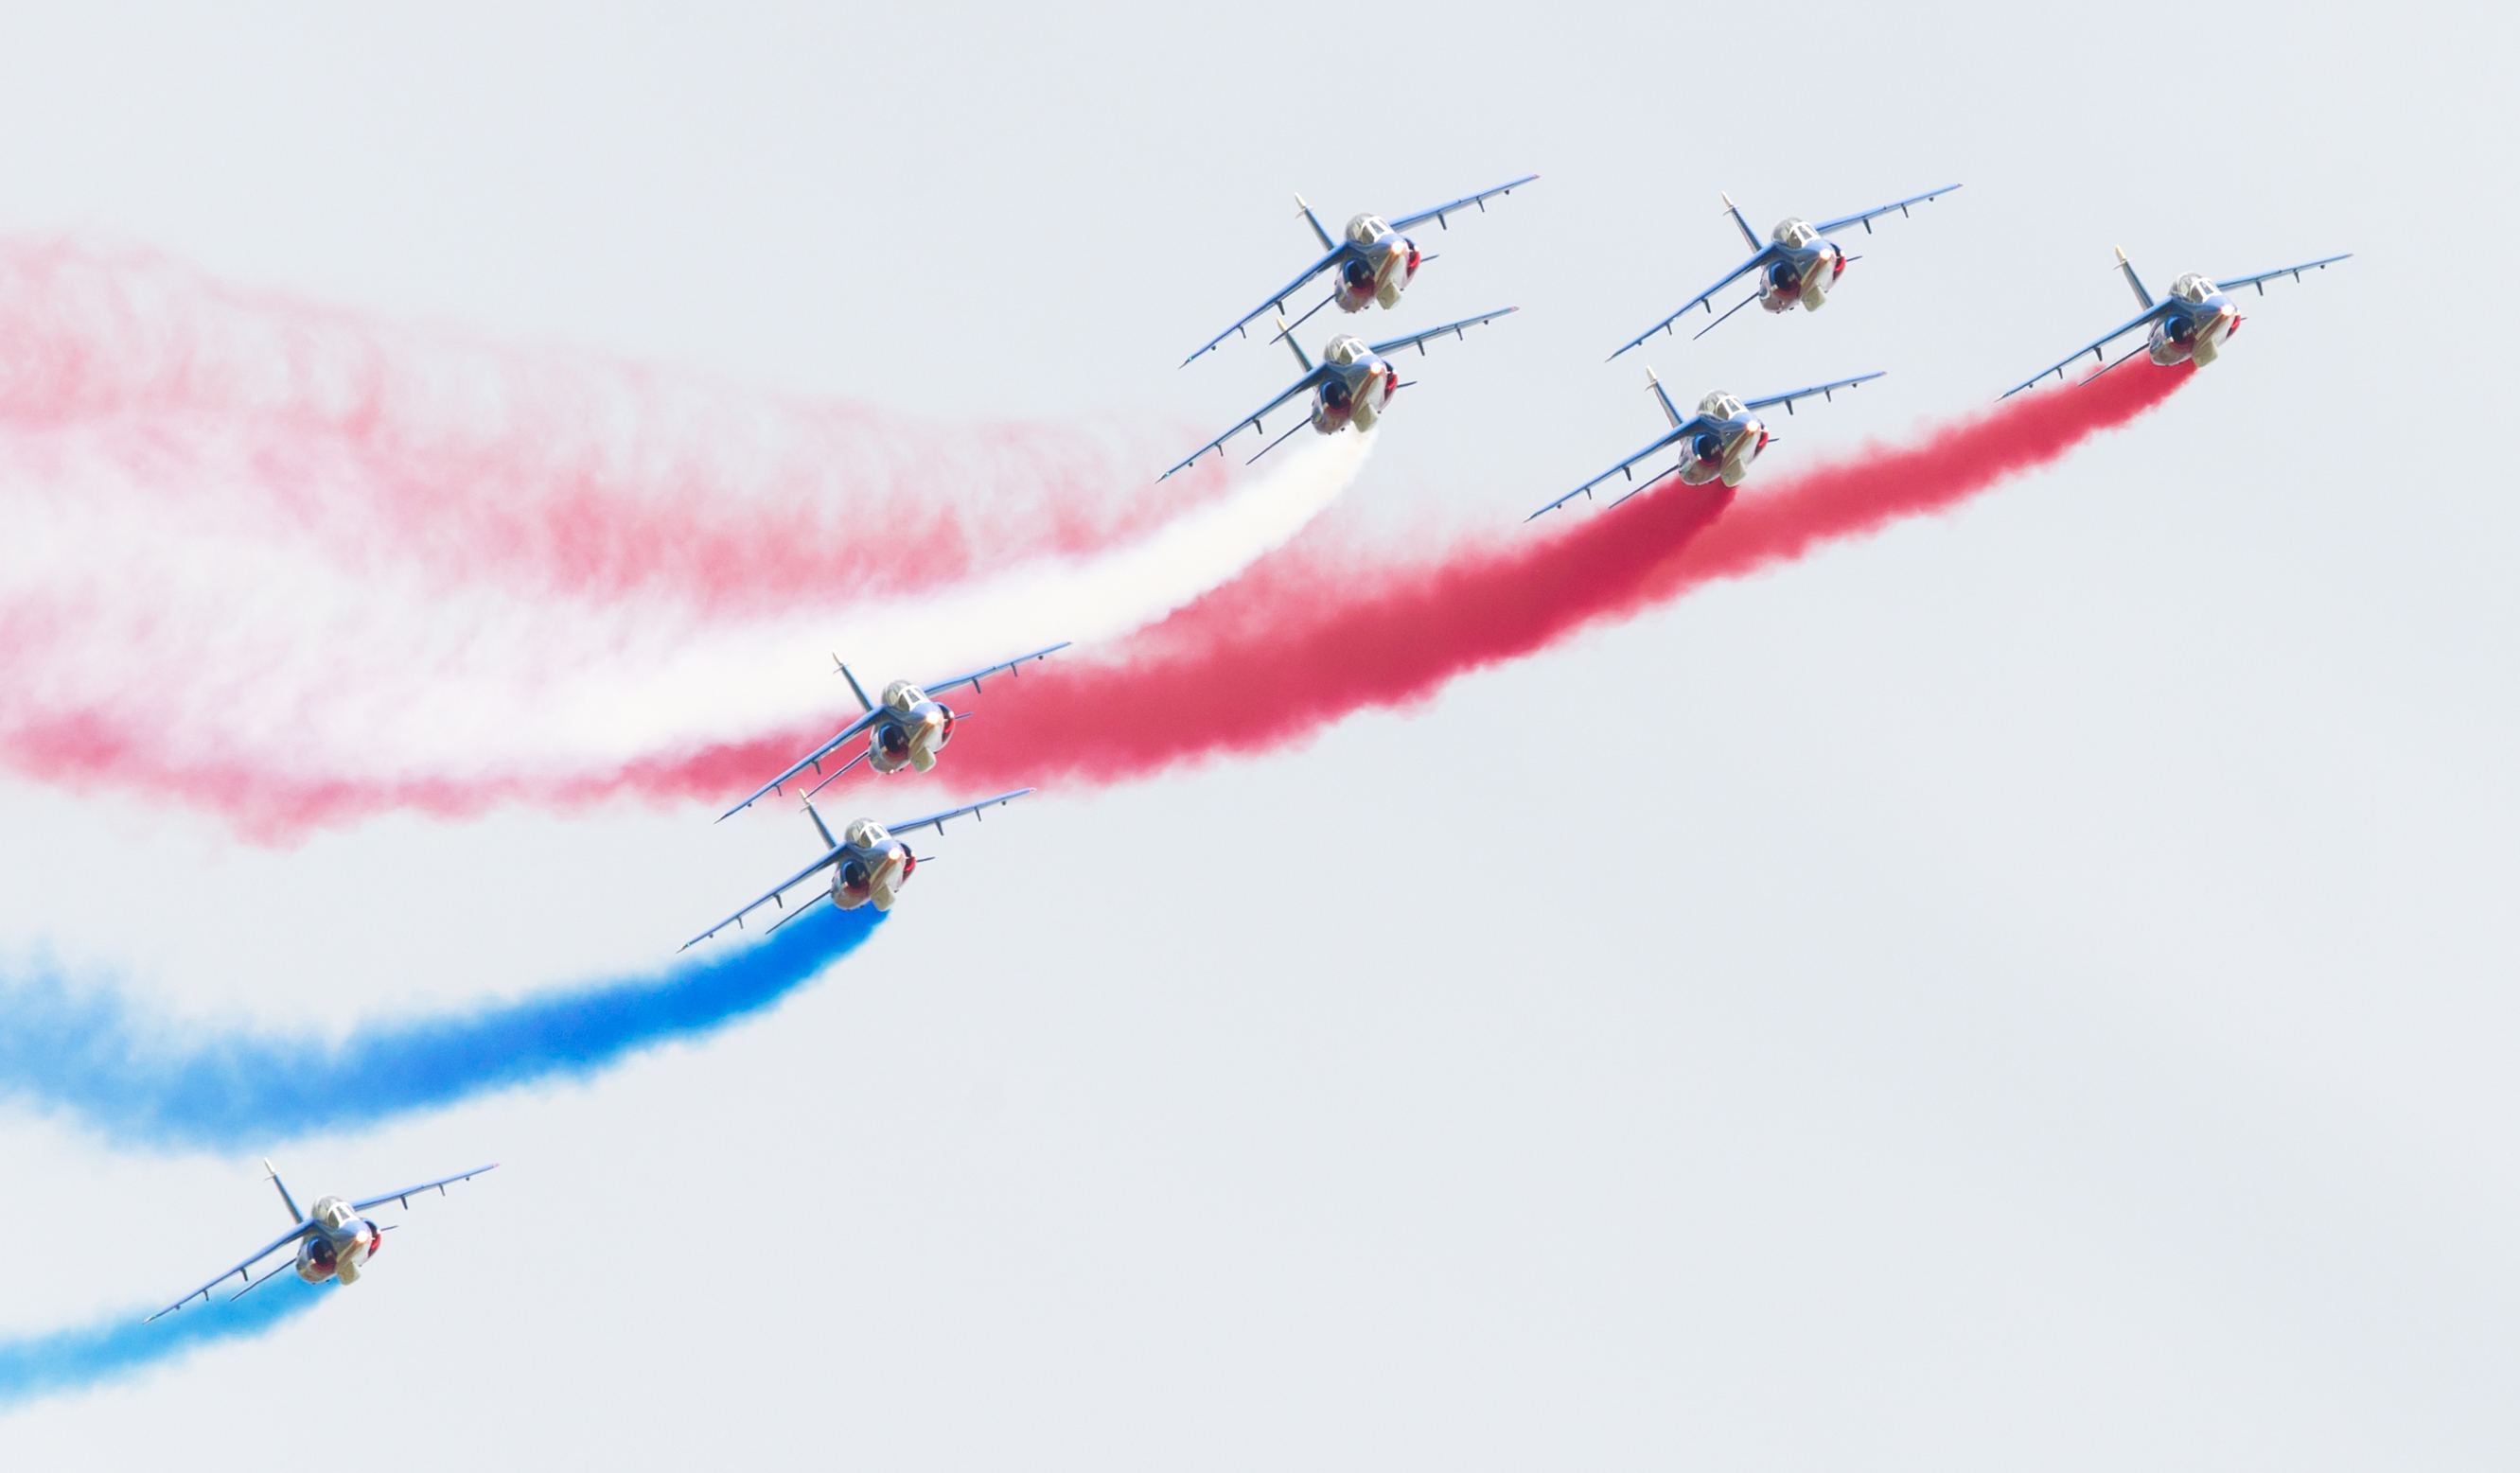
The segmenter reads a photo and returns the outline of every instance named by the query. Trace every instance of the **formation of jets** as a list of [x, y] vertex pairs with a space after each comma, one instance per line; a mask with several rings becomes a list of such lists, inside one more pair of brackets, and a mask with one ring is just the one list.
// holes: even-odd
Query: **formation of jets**
[[[1439, 228], [1538, 179], [1528, 175], [1395, 220], [1361, 212], [1333, 239], [1299, 195], [1296, 201], [1325, 252], [1305, 270], [1191, 355], [1187, 367], [1269, 312], [1303, 375], [1277, 397], [1164, 472], [1159, 480], [1188, 469], [1248, 428], [1266, 435], [1265, 419], [1301, 397], [1305, 413], [1251, 458], [1255, 460], [1308, 424], [1322, 435], [1372, 430], [1405, 385], [1391, 357], [1516, 312], [1511, 305], [1374, 343], [1346, 333], [1331, 336], [1316, 362], [1293, 338], [1294, 331], [1327, 306], [1346, 313], [1398, 308], [1420, 268], [1431, 259], [1407, 232], [1432, 222]], [[924, 686], [896, 679], [874, 700], [846, 663], [832, 659], [860, 709], [835, 734], [720, 816], [728, 819], [811, 773], [816, 781], [800, 799], [824, 845], [820, 857], [683, 945], [698, 946], [769, 905], [783, 913], [772, 932], [828, 899], [842, 910], [890, 910], [921, 862], [901, 836], [1004, 805], [1034, 791], [1024, 786], [895, 824], [853, 818], [836, 837], [811, 800], [827, 784], [863, 763], [878, 775], [932, 771], [968, 710], [958, 711], [937, 696], [1041, 660], [1068, 647], [1062, 641]], [[1611, 508], [1675, 475], [1682, 483], [1738, 485], [1775, 438], [1759, 412], [1855, 388], [1883, 375], [1866, 372], [1758, 398], [1711, 390], [1685, 416], [1649, 366], [1646, 382], [1668, 424], [1663, 435], [1531, 513], [1534, 519], [1619, 476], [1626, 487]], [[1935, 201], [1961, 188], [1955, 184], [1815, 224], [1787, 216], [1762, 242], [1727, 194], [1723, 207], [1753, 253], [1710, 286], [1609, 355], [1614, 360], [1701, 308], [1710, 319], [1694, 340], [1756, 300], [1771, 315], [1823, 307], [1854, 260], [1833, 236]], [[2242, 320], [2229, 291], [2318, 270], [2349, 257], [2342, 253], [2220, 283], [2189, 273], [2156, 301], [2121, 249], [2117, 264], [2142, 311], [2007, 392], [2007, 398], [2092, 354], [2099, 377], [2142, 352], [2158, 364], [2213, 364]], [[266, 1160], [265, 1169], [293, 1221], [291, 1229], [149, 1318], [170, 1314], [239, 1278], [238, 1298], [288, 1269], [308, 1282], [355, 1283], [378, 1250], [383, 1230], [364, 1213], [481, 1175], [489, 1166], [357, 1201], [325, 1195], [303, 1214]], [[1288, 324], [1286, 303], [1327, 274], [1329, 292]], [[1718, 316], [1713, 298], [1747, 277], [1751, 292]], [[1639, 480], [1636, 468], [1669, 450], [1675, 463]], [[2110, 362], [2106, 346], [2141, 331], [2137, 347]], [[293, 1244], [294, 1254], [258, 1277], [256, 1266]], [[824, 763], [860, 737], [864, 747], [827, 772]], [[810, 882], [815, 887], [791, 906], [788, 893]]]

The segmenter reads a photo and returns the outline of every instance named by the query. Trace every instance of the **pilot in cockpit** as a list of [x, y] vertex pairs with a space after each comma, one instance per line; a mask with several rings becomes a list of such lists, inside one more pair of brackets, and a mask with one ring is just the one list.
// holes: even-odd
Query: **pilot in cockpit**
[[2179, 278], [2173, 285], [2172, 293], [2179, 298], [2191, 304], [2203, 304], [2215, 290], [2214, 284], [2199, 274], [2189, 273]]
[[1390, 231], [1390, 227], [1377, 216], [1368, 213], [1354, 216], [1346, 227], [1345, 235], [1348, 241], [1361, 246], [1370, 245]]
[[1806, 246], [1817, 238], [1817, 231], [1808, 223], [1798, 218], [1788, 217], [1778, 225], [1772, 233], [1772, 239], [1778, 243], [1795, 248]]

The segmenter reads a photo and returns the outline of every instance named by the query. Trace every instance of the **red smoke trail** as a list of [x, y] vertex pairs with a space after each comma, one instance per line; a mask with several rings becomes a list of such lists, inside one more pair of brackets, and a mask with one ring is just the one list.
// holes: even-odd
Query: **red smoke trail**
[[[987, 719], [960, 737], [938, 771], [958, 787], [1123, 781], [1219, 754], [1268, 750], [1302, 738], [1358, 710], [1420, 701], [1465, 672], [1537, 652], [1596, 623], [1632, 616], [1715, 579], [1742, 576], [1906, 517], [1932, 513], [2060, 458], [2089, 436], [2126, 424], [2169, 397], [2191, 371], [2134, 364], [2086, 386], [2027, 394], [1903, 447], [1875, 447], [1732, 496], [1722, 488], [1666, 484], [1613, 511], [1576, 511], [1469, 548], [1384, 562], [1308, 535], [1100, 659], [1065, 657], [989, 689]], [[251, 838], [286, 842], [316, 827], [400, 807], [456, 818], [511, 802], [570, 809], [618, 796], [718, 802], [740, 795], [829, 734], [830, 726], [774, 733], [691, 753], [663, 754], [582, 780], [305, 780], [281, 771], [186, 764], [186, 756], [68, 722], [15, 733], [0, 755], [18, 770], [74, 786], [137, 787], [224, 814]]]
[[227, 286], [157, 254], [20, 239], [0, 242], [0, 482], [11, 496], [74, 502], [109, 492], [147, 513], [254, 544], [314, 545], [337, 567], [416, 569], [449, 587], [472, 584], [595, 603], [663, 598], [716, 616], [950, 584], [1033, 556], [1092, 552], [1137, 533], [1222, 486], [1221, 474], [1153, 492], [1149, 472], [1169, 448], [1132, 446], [1062, 426], [931, 424], [847, 403], [779, 398], [594, 358], [518, 351]]
[[[1057, 663], [989, 691], [987, 719], [939, 767], [960, 787], [1122, 781], [1208, 756], [1278, 748], [1357, 710], [1418, 702], [1466, 672], [1536, 652], [1598, 622], [1632, 616], [1712, 580], [1740, 576], [1895, 520], [1944, 510], [2011, 476], [2053, 462], [2092, 433], [2122, 425], [2166, 399], [2192, 372], [2138, 364], [2085, 385], [2019, 397], [1903, 448], [1877, 447], [1740, 495], [1670, 482], [1614, 510], [1577, 517], [1554, 536], [1527, 533], [1419, 563], [1375, 566], [1328, 557], [1302, 540], [1120, 647], [1108, 663]], [[659, 777], [680, 790], [716, 794], [748, 786], [718, 752]], [[748, 743], [742, 776], [775, 772], [805, 744], [790, 742], [784, 759]]]

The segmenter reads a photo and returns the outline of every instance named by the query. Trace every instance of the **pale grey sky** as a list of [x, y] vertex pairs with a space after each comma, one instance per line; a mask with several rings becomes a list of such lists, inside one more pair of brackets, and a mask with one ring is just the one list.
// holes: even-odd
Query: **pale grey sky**
[[[2520, 1331], [2515, 1154], [2513, 508], [2501, 446], [2513, 312], [2497, 283], [2510, 219], [2505, 19], [2448, 7], [1075, 9], [502, 6], [346, 15], [327, 6], [7, 11], [0, 19], [0, 229], [135, 242], [308, 298], [954, 420], [1143, 415], [1197, 443], [1285, 381], [1275, 348], [1173, 365], [1307, 258], [1290, 190], [1330, 217], [1416, 207], [1532, 169], [1544, 180], [1447, 235], [1398, 323], [1524, 307], [1429, 363], [1349, 500], [1393, 519], [1513, 517], [1644, 439], [1656, 421], [1619, 343], [1736, 259], [1720, 189], [1763, 228], [1961, 180], [1964, 190], [1879, 232], [1828, 309], [1646, 350], [1675, 385], [1760, 391], [1880, 367], [1886, 380], [1795, 424], [1765, 472], [1973, 407], [2129, 312], [2108, 251], [2122, 244], [2154, 283], [2356, 250], [2353, 262], [2257, 300], [2229, 355], [2151, 419], [1993, 497], [1461, 684], [1425, 712], [1353, 720], [1299, 752], [1022, 808], [968, 836], [864, 954], [771, 1016], [574, 1087], [284, 1145], [292, 1184], [346, 1190], [496, 1157], [507, 1169], [411, 1220], [372, 1281], [269, 1338], [0, 1419], [9, 1467], [244, 1467], [323, 1454], [382, 1469], [771, 1459], [890, 1469], [2508, 1467]], [[237, 848], [204, 819], [0, 785], [0, 943], [123, 966], [172, 1009], [322, 1027], [647, 963], [791, 856], [803, 834], [686, 813], [382, 823], [283, 853]], [[0, 1328], [33, 1331], [164, 1295], [272, 1229], [251, 1160], [109, 1153], [68, 1126], [0, 1113], [0, 1244], [18, 1266]]]

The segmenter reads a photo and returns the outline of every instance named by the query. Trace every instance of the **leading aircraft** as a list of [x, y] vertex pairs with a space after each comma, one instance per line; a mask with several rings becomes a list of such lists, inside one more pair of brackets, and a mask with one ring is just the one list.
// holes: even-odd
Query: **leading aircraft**
[[1656, 333], [1669, 331], [1680, 316], [1701, 305], [1712, 315], [1712, 296], [1747, 273], [1759, 272], [1758, 290], [1695, 334], [1699, 336], [1755, 300], [1769, 313], [1786, 312], [1798, 303], [1808, 311], [1818, 311], [1852, 258], [1827, 236], [1861, 223], [1869, 235], [1872, 220], [1891, 211], [1907, 214], [1914, 203], [1930, 201], [1962, 186], [1956, 184], [1855, 214], [1813, 224], [1791, 215], [1778, 224], [1765, 244], [1760, 241], [1727, 194], [1723, 196], [1725, 208], [1755, 254], [1713, 286], [1611, 354], [1612, 360], [1641, 344]]
[[1158, 477], [1159, 481], [1192, 466], [1211, 450], [1219, 450], [1244, 427], [1262, 428], [1262, 419], [1295, 396], [1311, 390], [1314, 398], [1309, 421], [1301, 421], [1250, 458], [1255, 461], [1308, 424], [1326, 436], [1351, 425], [1368, 430], [1403, 384], [1386, 355], [1415, 345], [1423, 356], [1425, 342], [1450, 333], [1459, 336], [1468, 328], [1519, 310], [1511, 306], [1372, 346], [1352, 335], [1342, 335], [1329, 339], [1318, 366], [1304, 354], [1282, 320], [1279, 337], [1286, 342], [1306, 375], [1269, 403]]
[[1484, 201], [1503, 196], [1539, 178], [1534, 174], [1388, 222], [1371, 213], [1361, 213], [1349, 221], [1340, 240], [1334, 242], [1299, 195], [1295, 200], [1327, 253], [1299, 276], [1185, 360], [1184, 367], [1214, 349], [1228, 336], [1241, 334], [1252, 321], [1273, 308], [1282, 317], [1287, 298], [1323, 272], [1335, 269], [1337, 276], [1332, 294], [1297, 319], [1298, 326], [1323, 307], [1335, 303], [1343, 312], [1354, 313], [1377, 301], [1385, 310], [1395, 306], [1423, 261], [1428, 259], [1403, 232], [1430, 220], [1449, 230], [1448, 214], [1474, 206], [1484, 213]]
[[[407, 1210], [409, 1197], [430, 1189], [439, 1190], [495, 1169], [496, 1163], [449, 1177], [354, 1201], [329, 1194], [315, 1199], [311, 1213], [301, 1212], [267, 1158], [262, 1164], [296, 1226], [236, 1265], [147, 1318], [147, 1322], [183, 1309], [196, 1298], [204, 1300], [231, 1275], [247, 1280], [230, 1302], [292, 1267], [300, 1278], [311, 1283], [332, 1279], [342, 1285], [355, 1283], [380, 1247], [382, 1228], [361, 1215], [387, 1202], [398, 1202]], [[298, 1246], [293, 1257], [256, 1278], [249, 1272], [267, 1257], [293, 1242]]]
[[1684, 418], [1649, 367], [1647, 382], [1672, 426], [1665, 435], [1528, 516], [1527, 521], [1557, 509], [1581, 494], [1589, 499], [1593, 487], [1618, 473], [1633, 481], [1632, 466], [1676, 442], [1683, 447], [1680, 463], [1620, 496], [1609, 505], [1616, 506], [1676, 471], [1685, 484], [1702, 484], [1720, 477], [1729, 486], [1738, 486], [1750, 465], [1774, 438], [1754, 411], [1781, 403], [1792, 413], [1793, 401], [1816, 393], [1832, 400], [1835, 388], [1851, 387], [1883, 376], [1877, 372], [1747, 401], [1719, 390], [1705, 395], [1693, 416]]
[[[2227, 291], [2241, 287], [2254, 287], [2263, 296], [2265, 282], [2288, 275], [2298, 282], [2302, 272], [2350, 258], [2349, 252], [2220, 283], [2193, 272], [2176, 278], [2167, 296], [2156, 302], [2142, 283], [2122, 248], [2117, 249], [2117, 266], [2143, 310], [2132, 319], [2002, 395], [2004, 399], [2034, 385], [2052, 373], [2063, 379], [2065, 370], [2086, 351], [2106, 364], [2098, 373], [2105, 373], [2146, 350], [2154, 363], [2166, 366], [2191, 361], [2200, 367], [2216, 362], [2222, 344], [2235, 333], [2243, 316]], [[2152, 328], [2144, 342], [2116, 361], [2106, 363], [2103, 348], [2112, 341], [2146, 325]]]
[[968, 684], [977, 692], [984, 678], [1043, 658], [1070, 645], [1065, 641], [973, 671], [922, 687], [898, 679], [885, 688], [881, 702], [871, 701], [847, 665], [833, 655], [835, 672], [845, 679], [865, 713], [808, 755], [723, 815], [718, 823], [748, 807], [811, 767], [820, 775], [820, 762], [836, 748], [861, 733], [867, 734], [868, 747], [817, 782], [812, 793], [865, 760], [879, 774], [892, 774], [907, 765], [922, 773], [931, 770], [959, 721], [971, 713], [958, 713], [934, 695]]
[[[809, 798], [803, 805], [828, 848], [826, 854], [704, 932], [684, 943], [682, 951], [706, 940], [765, 904], [775, 901], [788, 913], [770, 927], [772, 932], [810, 910], [815, 901], [828, 897], [841, 910], [854, 910], [872, 902], [879, 913], [890, 909], [920, 861], [898, 835], [932, 826], [941, 833], [945, 822], [968, 814], [976, 817], [986, 808], [1002, 805], [1034, 791], [1026, 786], [950, 810], [889, 826], [861, 818], [845, 825], [842, 838], [835, 839]], [[831, 886], [791, 910], [785, 907], [784, 892], [827, 868], [834, 869]]]

